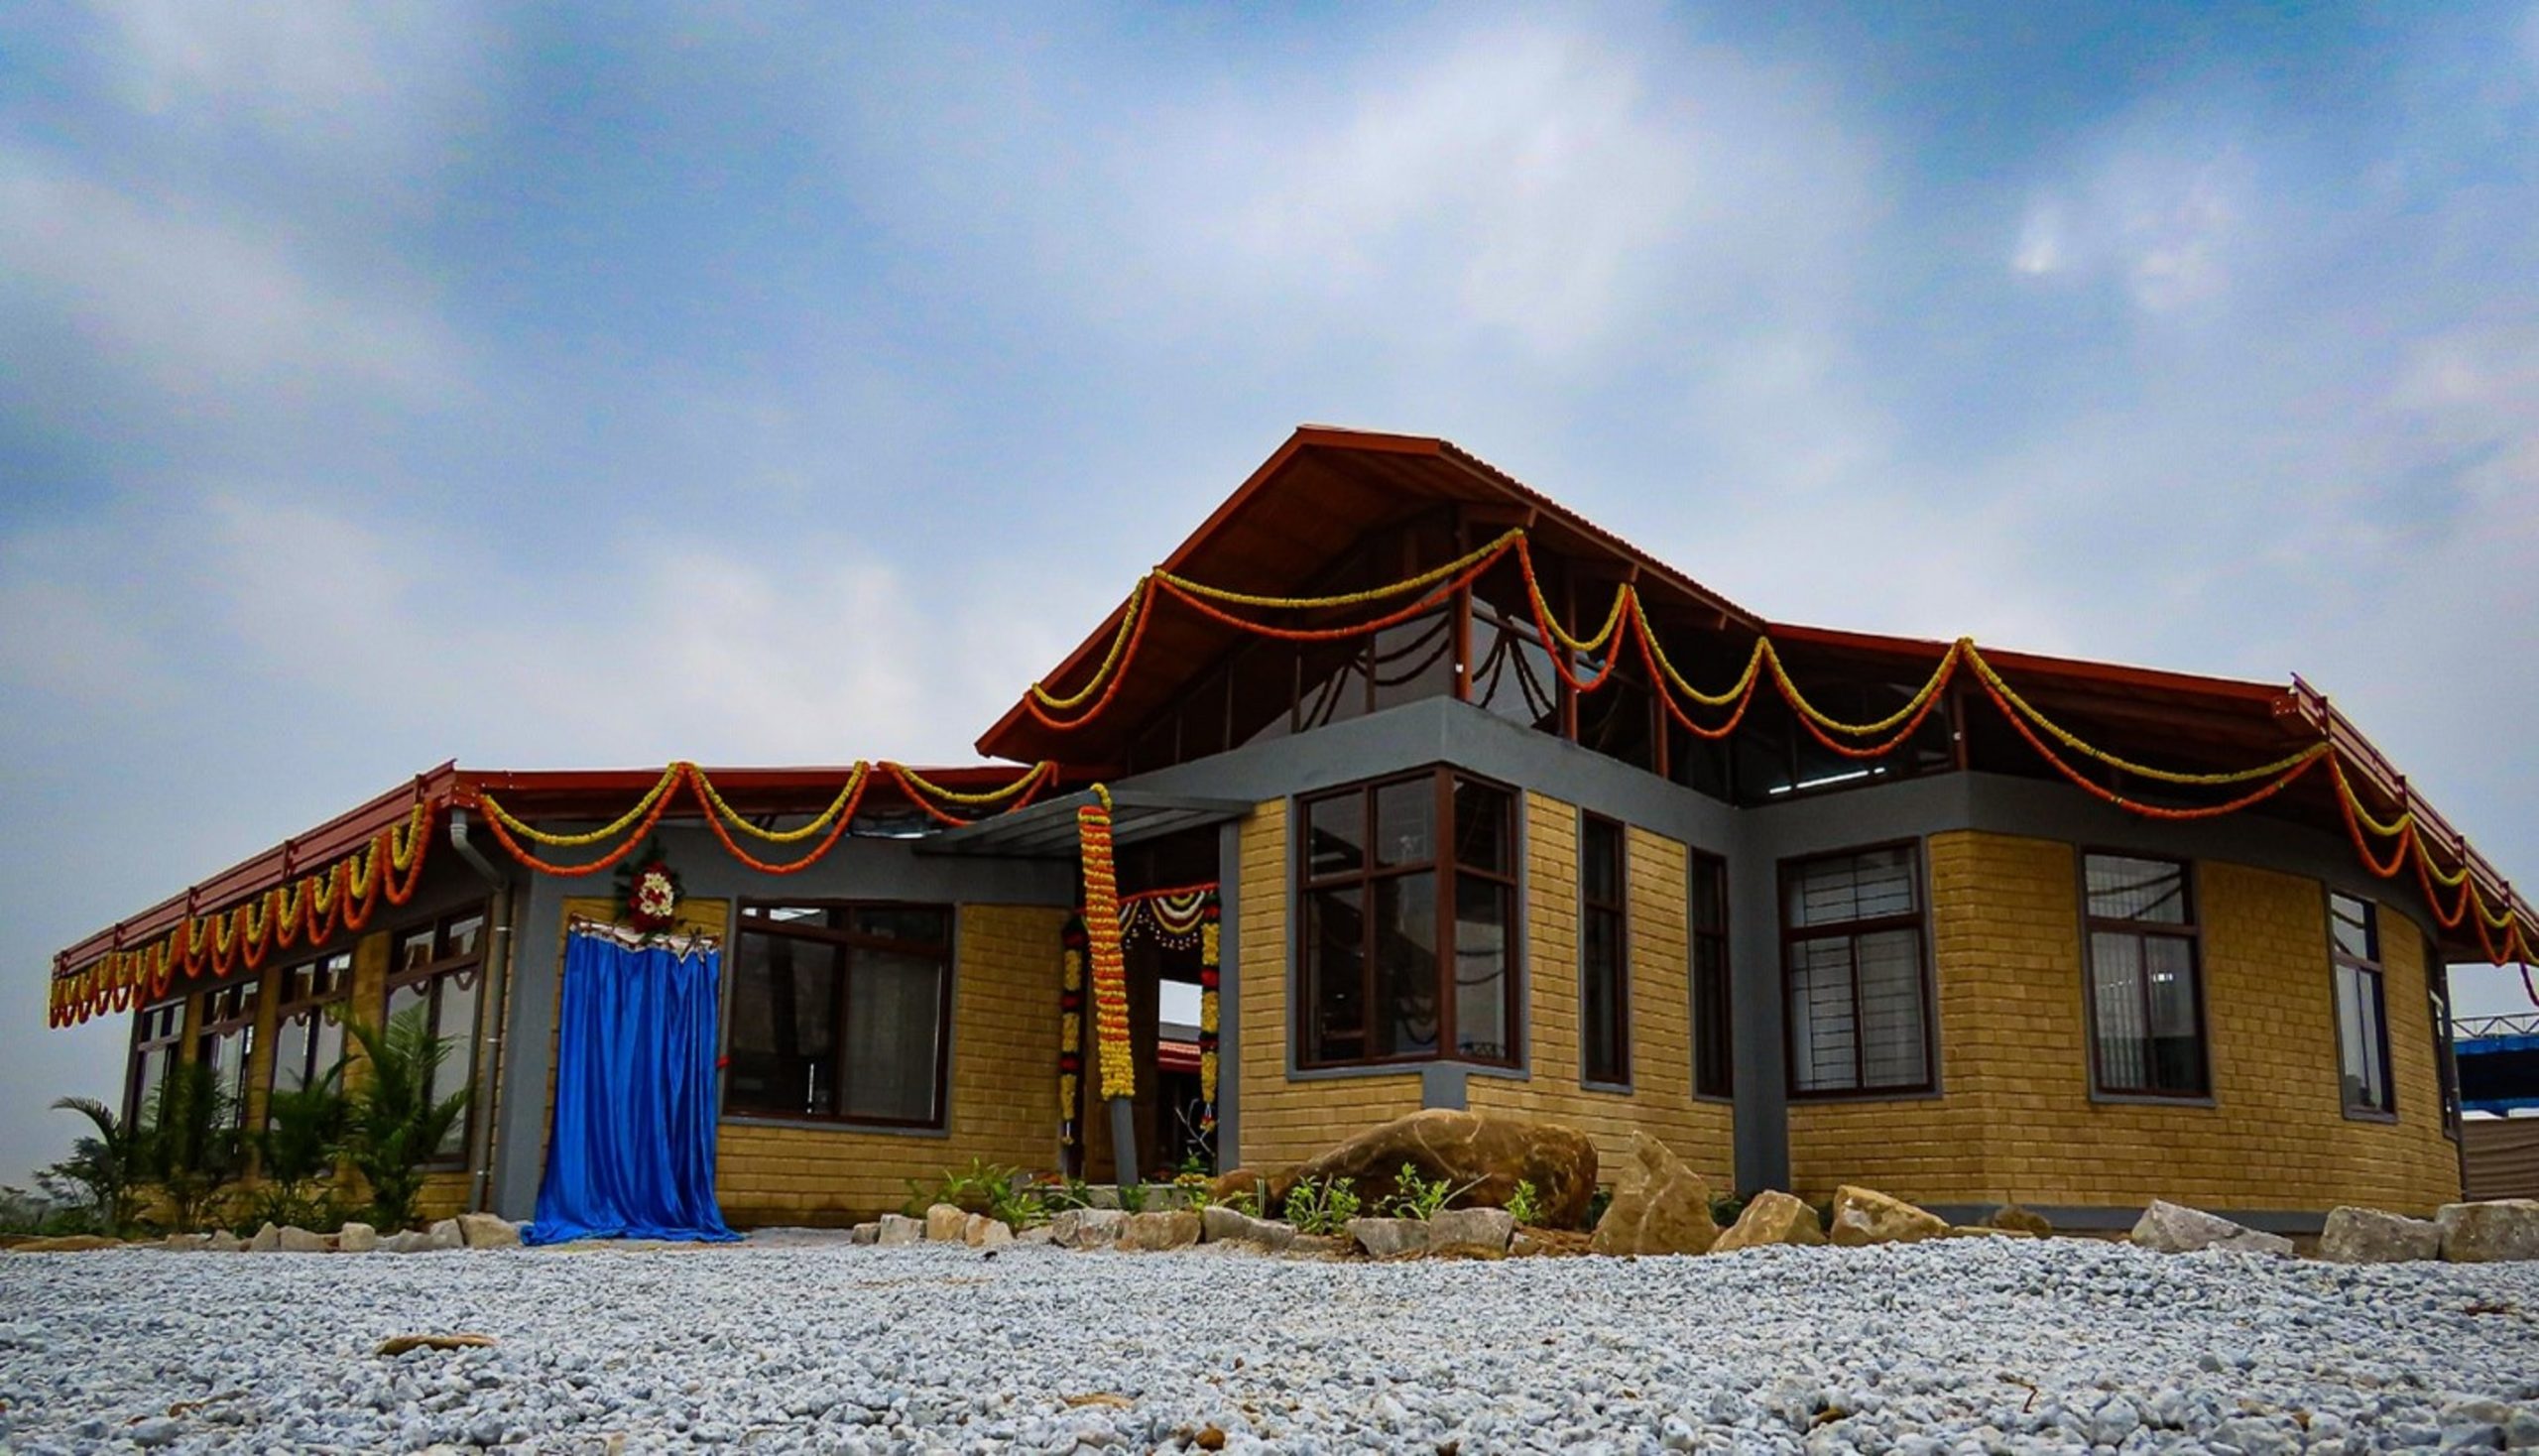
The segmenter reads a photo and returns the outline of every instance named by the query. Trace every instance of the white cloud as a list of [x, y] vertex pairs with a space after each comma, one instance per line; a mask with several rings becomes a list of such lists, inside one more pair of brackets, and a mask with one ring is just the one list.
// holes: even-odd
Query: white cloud
[[2121, 283], [2131, 300], [2147, 313], [2171, 312], [2216, 299], [2229, 291], [2235, 260], [2251, 244], [2248, 202], [2255, 195], [2247, 156], [2233, 145], [2161, 138], [2125, 140], [2117, 152], [2087, 175], [2034, 196], [2023, 213], [2009, 256], [2009, 269], [2022, 276], [2112, 279]]

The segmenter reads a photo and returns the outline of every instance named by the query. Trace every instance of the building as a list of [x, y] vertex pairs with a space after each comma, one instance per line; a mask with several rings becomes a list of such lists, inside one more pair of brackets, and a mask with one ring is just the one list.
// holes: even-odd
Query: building
[[[441, 768], [60, 954], [55, 1020], [130, 1014], [132, 1099], [174, 1058], [208, 1058], [256, 1109], [338, 1045], [317, 1008], [426, 1009], [477, 1098], [436, 1197], [528, 1216], [546, 1156], [567, 928], [618, 913], [593, 866], [665, 861], [683, 881], [677, 927], [724, 946], [715, 1190], [734, 1223], [833, 1221], [899, 1205], [907, 1183], [971, 1160], [1102, 1171], [1212, 1127], [1220, 1165], [1296, 1161], [1352, 1129], [1422, 1107], [1467, 1107], [1570, 1122], [1615, 1157], [1635, 1128], [1656, 1135], [1724, 1188], [1876, 1186], [1950, 1212], [2020, 1200], [2071, 1226], [2116, 1225], [2156, 1195], [2298, 1231], [2344, 1201], [2421, 1212], [2461, 1192], [2444, 965], [2527, 957], [2531, 910], [2317, 691], [1766, 621], [1441, 439], [1301, 428], [976, 745], [1006, 767], [513, 773]], [[1191, 1058], [1156, 1029], [1161, 985], [1213, 981]], [[1085, 809], [1106, 801], [1120, 910], [1094, 885]], [[1126, 925], [1115, 1005], [1100, 932], [1070, 951], [1070, 919], [1089, 903], [1091, 928]], [[1106, 1055], [1135, 1073], [1135, 1099], [1099, 1104]]]

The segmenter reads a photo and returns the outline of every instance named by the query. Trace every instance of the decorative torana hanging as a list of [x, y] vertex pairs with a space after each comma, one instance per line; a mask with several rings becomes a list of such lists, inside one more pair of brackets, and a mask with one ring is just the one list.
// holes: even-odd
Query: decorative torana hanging
[[1220, 897], [1218, 885], [1208, 884], [1139, 894], [1121, 899], [1120, 917], [1124, 943], [1146, 937], [1157, 945], [1198, 951], [1200, 962], [1200, 1021], [1198, 1040], [1202, 1102], [1201, 1132], [1214, 1132], [1219, 1069]]
[[1082, 1020], [1087, 953], [1087, 938], [1081, 916], [1070, 918], [1062, 934], [1061, 1017], [1058, 1061], [1058, 1097], [1061, 1145], [1072, 1149], [1080, 1144], [1078, 1117], [1082, 1067]]
[[1109, 1099], [1135, 1096], [1135, 1071], [1125, 980], [1125, 964], [1112, 836], [1112, 801], [1106, 787], [1096, 784], [1091, 790], [1096, 800], [1077, 809], [1083, 892], [1083, 919], [1087, 937], [1095, 1017], [1100, 1097]]

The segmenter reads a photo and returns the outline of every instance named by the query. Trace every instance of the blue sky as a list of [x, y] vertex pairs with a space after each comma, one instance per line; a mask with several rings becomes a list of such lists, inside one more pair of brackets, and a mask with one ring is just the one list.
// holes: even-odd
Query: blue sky
[[[441, 759], [514, 766], [965, 758], [969, 741], [1299, 421], [1444, 433], [1764, 614], [2325, 686], [2508, 872], [2539, 878], [2539, 7], [2108, 6], [1513, 9], [1118, 10], [40, 4], [0, 12], [0, 1177], [51, 1154], [70, 1131], [43, 1103], [113, 1082], [117, 1033], [43, 1029], [43, 971], [54, 948]], [[2469, 1005], [2510, 1006], [2502, 980], [2463, 978]]]

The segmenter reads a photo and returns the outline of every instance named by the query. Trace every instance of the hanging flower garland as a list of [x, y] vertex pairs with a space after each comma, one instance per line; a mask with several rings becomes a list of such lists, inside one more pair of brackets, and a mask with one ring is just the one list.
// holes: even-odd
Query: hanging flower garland
[[1080, 1141], [1079, 1111], [1082, 1062], [1082, 1017], [1088, 942], [1081, 916], [1070, 918], [1063, 931], [1058, 1064], [1058, 1103], [1061, 1147], [1076, 1148]]
[[1101, 1096], [1106, 1099], [1135, 1096], [1135, 1071], [1125, 980], [1125, 966], [1112, 838], [1112, 801], [1106, 787], [1094, 785], [1095, 801], [1077, 809], [1084, 911], [1093, 994]]
[[404, 820], [383, 828], [344, 858], [221, 910], [181, 916], [166, 933], [135, 949], [116, 949], [79, 970], [56, 975], [49, 991], [48, 1022], [54, 1028], [79, 1025], [101, 1014], [166, 997], [181, 973], [188, 980], [259, 968], [272, 950], [302, 944], [316, 949], [340, 930], [362, 929], [382, 899], [395, 907], [408, 904], [420, 882], [430, 843], [435, 806], [419, 797]]
[[635, 861], [620, 870], [616, 879], [616, 921], [646, 935], [667, 931], [674, 925], [679, 905], [683, 899], [683, 884], [655, 838]]
[[1219, 1081], [1221, 925], [1219, 885], [1212, 883], [1145, 893], [1120, 899], [1119, 918], [1125, 944], [1143, 935], [1157, 945], [1198, 951], [1200, 963], [1199, 1058], [1202, 1102], [1201, 1133], [1213, 1133], [1216, 1123], [1215, 1107]]
[[1219, 897], [1213, 889], [1206, 896], [1201, 926], [1201, 992], [1199, 1037], [1201, 1094], [1203, 1106], [1200, 1132], [1213, 1137], [1217, 1124], [1216, 1110], [1220, 1064], [1220, 957], [1221, 945]]

